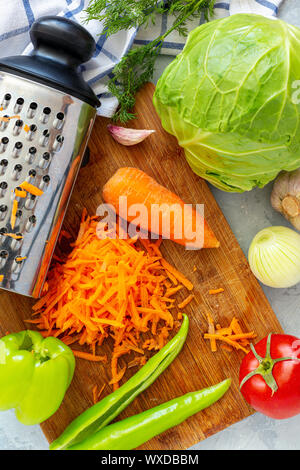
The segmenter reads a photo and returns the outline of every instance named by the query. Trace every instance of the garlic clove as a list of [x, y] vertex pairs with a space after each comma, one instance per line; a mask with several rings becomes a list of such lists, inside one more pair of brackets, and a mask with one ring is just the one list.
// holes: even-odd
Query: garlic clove
[[155, 132], [155, 130], [141, 129], [136, 129], [126, 128], [110, 124], [106, 127], [114, 139], [121, 144], [126, 146], [130, 146], [135, 145], [141, 142], [151, 134]]
[[284, 214], [292, 218], [298, 216], [300, 213], [300, 202], [296, 197], [291, 195], [288, 195], [283, 198], [282, 203], [282, 207]]
[[286, 219], [298, 230], [300, 230], [300, 169], [289, 172], [281, 172], [274, 182], [271, 198], [271, 204], [274, 209], [283, 214]]

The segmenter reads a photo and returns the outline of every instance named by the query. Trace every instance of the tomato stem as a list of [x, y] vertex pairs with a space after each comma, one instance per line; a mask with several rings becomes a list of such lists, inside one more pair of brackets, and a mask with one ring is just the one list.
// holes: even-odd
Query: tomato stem
[[256, 351], [254, 346], [250, 343], [251, 350], [253, 354], [259, 363], [259, 366], [254, 370], [245, 376], [240, 385], [240, 389], [250, 378], [256, 375], [260, 375], [265, 381], [267, 385], [271, 388], [272, 392], [272, 397], [277, 390], [278, 390], [278, 386], [275, 379], [273, 375], [273, 369], [275, 364], [282, 361], [291, 360], [300, 360], [299, 358], [295, 357], [286, 357], [273, 359], [271, 356], [271, 343], [272, 333], [270, 333], [267, 339], [266, 350], [266, 354], [263, 359]]

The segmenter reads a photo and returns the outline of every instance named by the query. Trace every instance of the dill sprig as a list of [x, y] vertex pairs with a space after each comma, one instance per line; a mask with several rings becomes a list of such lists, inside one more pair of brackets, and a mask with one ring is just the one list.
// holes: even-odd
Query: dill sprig
[[87, 16], [86, 21], [98, 19], [103, 22], [103, 32], [107, 37], [121, 30], [127, 30], [133, 27], [148, 27], [155, 23], [158, 14], [169, 13], [174, 16], [174, 21], [170, 29], [146, 45], [130, 50], [113, 69], [113, 76], [108, 83], [108, 89], [119, 100], [119, 107], [113, 118], [123, 123], [135, 117], [131, 111], [135, 103], [135, 95], [142, 85], [152, 78], [156, 59], [159, 54], [165, 39], [171, 32], [176, 30], [182, 37], [188, 34], [187, 22], [195, 18], [200, 18], [203, 12], [207, 20], [212, 13], [215, 0], [168, 0], [91, 0], [86, 12]]

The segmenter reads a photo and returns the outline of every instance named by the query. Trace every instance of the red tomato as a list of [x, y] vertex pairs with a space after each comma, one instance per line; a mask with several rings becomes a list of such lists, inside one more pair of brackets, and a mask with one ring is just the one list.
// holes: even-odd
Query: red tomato
[[[241, 392], [248, 403], [256, 410], [266, 415], [276, 419], [282, 419], [291, 417], [300, 413], [300, 339], [290, 335], [280, 334], [271, 334], [270, 339], [269, 354], [268, 351], [267, 336], [255, 345], [255, 350], [262, 360], [260, 363], [252, 351], [245, 356], [240, 367], [240, 377]], [[261, 373], [253, 375], [246, 380], [246, 376], [254, 371]], [[286, 360], [276, 361], [281, 358], [287, 358]], [[244, 385], [241, 385], [242, 380], [245, 379]]]

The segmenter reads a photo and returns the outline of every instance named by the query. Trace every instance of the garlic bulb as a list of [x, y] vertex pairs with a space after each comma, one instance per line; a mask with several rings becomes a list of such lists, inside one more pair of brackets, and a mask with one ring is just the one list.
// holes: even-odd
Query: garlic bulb
[[142, 141], [151, 134], [155, 132], [155, 130], [140, 129], [136, 129], [126, 128], [109, 124], [107, 127], [113, 138], [118, 142], [126, 146], [131, 146], [141, 142]]
[[300, 169], [290, 172], [281, 172], [275, 181], [272, 192], [271, 197], [271, 203], [273, 208], [284, 215], [287, 220], [298, 230], [300, 230]]

